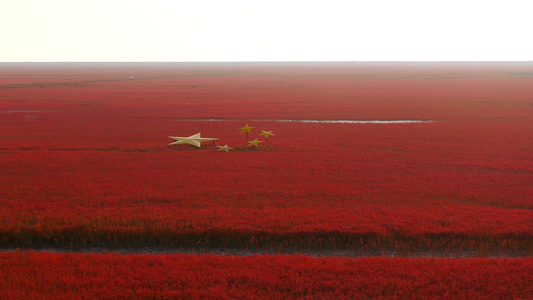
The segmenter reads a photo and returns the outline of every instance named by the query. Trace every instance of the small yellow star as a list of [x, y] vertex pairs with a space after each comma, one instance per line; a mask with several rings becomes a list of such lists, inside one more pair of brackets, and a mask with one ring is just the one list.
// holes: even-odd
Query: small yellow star
[[270, 136], [274, 136], [276, 135], [271, 132], [273, 131], [266, 131], [262, 130], [262, 133], [258, 135], [261, 135], [265, 137], [267, 140]]
[[255, 141], [246, 141], [248, 142], [248, 146], [246, 147], [248, 147], [252, 146], [257, 147], [259, 143], [263, 142], [258, 140], [258, 139], [253, 140]]
[[227, 144], [223, 146], [216, 146], [219, 148], [218, 151], [221, 151], [230, 152], [228, 151], [235, 148], [230, 147], [229, 148]]
[[247, 123], [244, 127], [238, 129], [242, 130], [241, 131], [241, 135], [243, 133], [251, 133], [251, 129], [256, 128], [254, 127], [249, 127]]

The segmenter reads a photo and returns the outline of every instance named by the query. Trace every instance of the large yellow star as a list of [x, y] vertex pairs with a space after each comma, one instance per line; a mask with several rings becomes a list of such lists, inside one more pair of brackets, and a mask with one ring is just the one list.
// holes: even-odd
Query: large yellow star
[[243, 133], [251, 133], [251, 129], [256, 128], [254, 127], [249, 127], [247, 123], [244, 127], [238, 129], [242, 130], [241, 131], [241, 135]]
[[258, 135], [261, 135], [265, 137], [267, 140], [270, 136], [274, 136], [276, 135], [271, 132], [273, 131], [266, 131], [262, 130], [262, 133]]
[[230, 152], [228, 151], [235, 148], [230, 147], [229, 148], [227, 144], [223, 146], [216, 146], [219, 148], [218, 151], [221, 151]]
[[189, 144], [197, 147], [201, 147], [201, 142], [218, 140], [218, 138], [204, 138], [200, 137], [201, 133], [198, 133], [188, 137], [176, 137], [170, 136], [168, 137], [177, 141], [169, 144], [169, 145], [182, 144]]
[[246, 141], [248, 142], [248, 146], [246, 147], [248, 147], [252, 146], [257, 147], [259, 143], [263, 142], [258, 140], [258, 139], [253, 140], [255, 141]]

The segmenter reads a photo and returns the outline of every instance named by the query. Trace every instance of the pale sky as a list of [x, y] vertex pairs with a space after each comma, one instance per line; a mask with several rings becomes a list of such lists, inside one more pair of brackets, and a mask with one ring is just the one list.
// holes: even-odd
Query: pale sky
[[39, 62], [144, 61], [184, 62], [199, 61], [528, 61], [533, 60], [533, 0], [482, 1], [474, 0], [421, 1], [415, 0], [313, 1], [285, 0], [254, 1], [250, 0], [70, 0], [0, 0], [0, 62]]

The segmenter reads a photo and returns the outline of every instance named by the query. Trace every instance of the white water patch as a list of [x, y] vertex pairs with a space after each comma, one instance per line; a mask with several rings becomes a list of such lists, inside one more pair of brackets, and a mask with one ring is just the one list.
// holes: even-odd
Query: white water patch
[[[418, 123], [431, 123], [437, 121], [431, 120], [335, 120], [301, 119], [255, 119], [251, 121], [258, 122], [293, 122], [308, 123], [312, 123], [351, 124], [395, 124]], [[180, 119], [180, 121], [195, 121], [212, 122], [235, 121], [241, 121], [243, 120], [229, 119], [225, 119], [208, 118], [204, 119]]]
[[1, 112], [9, 114], [14, 113], [48, 113], [61, 112], [63, 111], [55, 110], [26, 110], [22, 109], [24, 110], [13, 110], [3, 111]]
[[237, 121], [239, 120], [229, 119], [220, 119], [208, 118], [204, 119], [200, 118], [201, 119], [178, 119], [178, 121], [197, 121], [202, 122], [200, 121], [209, 122], [214, 122], [231, 121]]
[[350, 124], [393, 124], [416, 123], [428, 123], [435, 122], [432, 120], [314, 120], [306, 119], [302, 120], [280, 119], [267, 119], [263, 120], [253, 120], [256, 121], [263, 121], [286, 122], [290, 122], [313, 123], [329, 123]]

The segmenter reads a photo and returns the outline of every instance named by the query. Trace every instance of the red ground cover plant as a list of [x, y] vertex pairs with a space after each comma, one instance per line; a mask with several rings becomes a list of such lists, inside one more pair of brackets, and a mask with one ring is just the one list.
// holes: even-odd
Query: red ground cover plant
[[[533, 88], [530, 64], [331, 64], [217, 64], [17, 65], [3, 64], [0, 72], [0, 241], [1, 247], [84, 246], [125, 247], [149, 246], [180, 247], [194, 246], [247, 248], [264, 247], [396, 249], [399, 254], [430, 250], [451, 252], [471, 249], [481, 255], [489, 253], [530, 254], [533, 246], [533, 145]], [[169, 147], [167, 135], [191, 135], [195, 133], [222, 138], [219, 144], [238, 148], [230, 153], [216, 152], [214, 148]], [[432, 120], [436, 122], [409, 124], [326, 124], [275, 122], [268, 119], [374, 120]], [[269, 148], [247, 149], [245, 139], [237, 128], [249, 123], [256, 130], [273, 130]], [[216, 122], [190, 121], [209, 118], [224, 119]]]
[[189, 299], [277, 299], [300, 298], [353, 299], [384, 297], [390, 299], [526, 299], [533, 297], [533, 258], [499, 259], [477, 258], [469, 259], [391, 258], [321, 258], [305, 256], [256, 255], [252, 256], [186, 255], [180, 254], [166, 255], [69, 254], [29, 252], [0, 253], [0, 298], [5, 299], [104, 299], [168, 299], [172, 298]]

